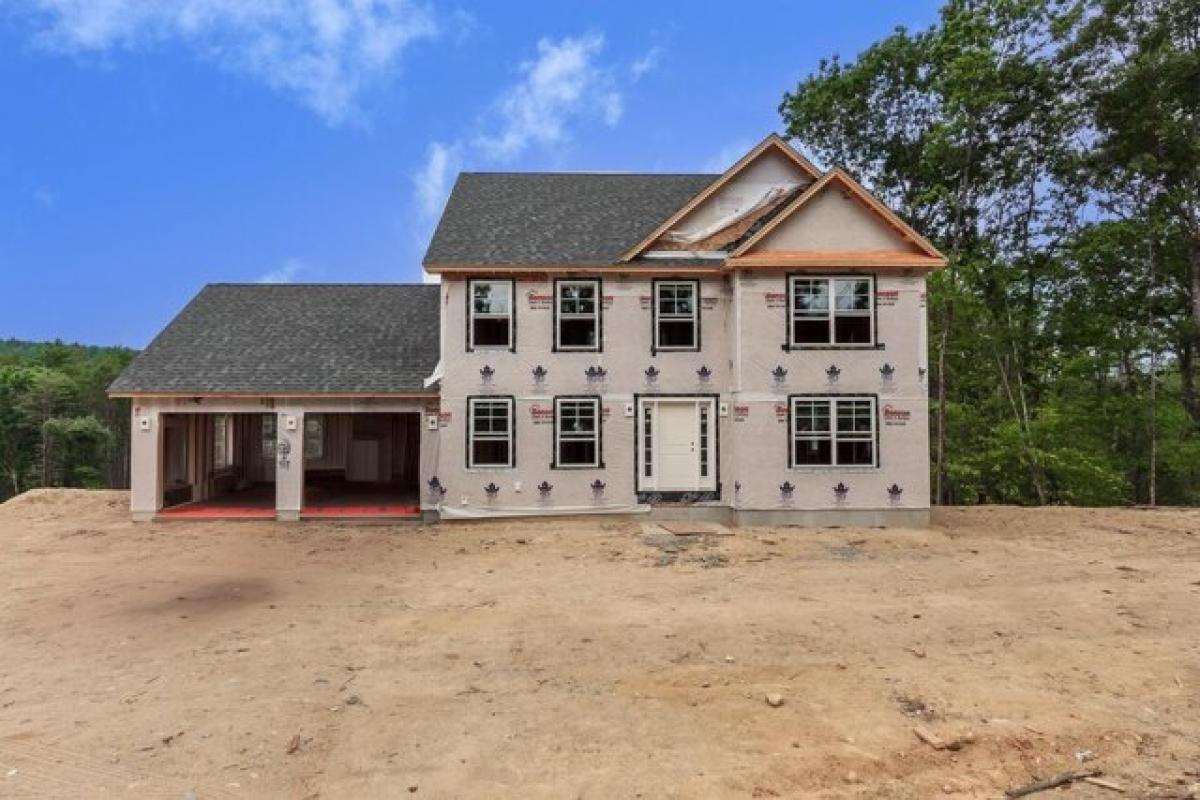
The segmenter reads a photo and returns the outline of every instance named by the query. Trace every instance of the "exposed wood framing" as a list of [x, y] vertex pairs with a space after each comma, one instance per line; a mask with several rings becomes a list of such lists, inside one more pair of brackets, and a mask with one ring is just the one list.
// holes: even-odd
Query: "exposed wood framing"
[[820, 176], [820, 172], [803, 156], [776, 134], [772, 133], [753, 149], [722, 174], [716, 181], [700, 193], [664, 222], [649, 235], [622, 256], [620, 261], [628, 261], [638, 256], [684, 217], [710, 197], [769, 148], [775, 148], [792, 161], [815, 182]]

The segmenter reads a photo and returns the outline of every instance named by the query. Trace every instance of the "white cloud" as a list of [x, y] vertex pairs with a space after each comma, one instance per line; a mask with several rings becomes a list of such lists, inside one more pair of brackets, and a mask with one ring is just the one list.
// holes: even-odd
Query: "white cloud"
[[280, 266], [265, 273], [258, 278], [257, 283], [293, 283], [304, 273], [308, 271], [308, 266], [298, 259], [289, 258]]
[[498, 123], [498, 131], [477, 137], [475, 145], [488, 156], [501, 161], [509, 161], [520, 155], [531, 145], [556, 145], [569, 138], [568, 124], [578, 117], [597, 116], [609, 127], [618, 123], [623, 111], [623, 97], [609, 70], [596, 62], [605, 44], [603, 35], [592, 33], [577, 38], [566, 37], [558, 41], [542, 38], [537, 45], [538, 57], [521, 65], [522, 78], [501, 93], [494, 106], [493, 112]]
[[428, 148], [425, 164], [413, 178], [415, 198], [421, 215], [427, 219], [436, 218], [441, 211], [449, 191], [451, 177], [457, 173], [460, 159], [458, 145], [449, 145], [434, 141]]
[[627, 68], [601, 61], [606, 39], [599, 32], [554, 40], [544, 38], [538, 41], [536, 58], [519, 64], [520, 78], [500, 91], [478, 121], [476, 135], [464, 135], [449, 143], [432, 141], [418, 170], [413, 176], [413, 203], [423, 224], [414, 228], [414, 247], [423, 252], [433, 231], [433, 223], [441, 212], [456, 174], [467, 163], [508, 163], [536, 147], [554, 147], [570, 140], [573, 128], [589, 120], [610, 127], [617, 125], [624, 115], [624, 90], [657, 64], [658, 47], [651, 50]]
[[439, 29], [432, 10], [411, 0], [18, 0], [37, 28], [37, 42], [51, 51], [79, 54], [141, 49], [176, 41], [192, 46], [198, 55], [294, 97], [331, 124], [343, 123], [358, 114], [357, 101], [365, 88], [394, 74], [403, 53], [414, 42], [436, 36]]
[[32, 194], [34, 200], [43, 208], [48, 210], [54, 208], [57, 203], [57, 195], [52, 189], [43, 186], [35, 189]]
[[639, 80], [647, 74], [655, 70], [658, 66], [661, 60], [662, 54], [662, 48], [658, 46], [654, 46], [642, 56], [634, 61], [630, 67], [630, 72], [634, 81]]
[[704, 161], [700, 166], [700, 171], [706, 173], [723, 173], [751, 150], [756, 143], [745, 139], [739, 139], [726, 144], [717, 152]]

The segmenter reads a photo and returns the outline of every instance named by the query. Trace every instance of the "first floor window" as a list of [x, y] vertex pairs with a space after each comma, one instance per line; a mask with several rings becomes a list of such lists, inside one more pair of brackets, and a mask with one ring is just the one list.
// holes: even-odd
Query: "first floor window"
[[470, 398], [468, 402], [468, 467], [513, 467], [513, 400], [509, 398]]
[[868, 345], [874, 343], [874, 314], [873, 281], [871, 277], [826, 278], [804, 277], [792, 277], [789, 282], [790, 345]]
[[324, 443], [323, 430], [323, 416], [318, 414], [306, 414], [304, 425], [304, 456], [306, 460], [318, 460], [323, 458]]
[[874, 397], [828, 396], [824, 397], [794, 397], [791, 402], [792, 452], [792, 466], [874, 466], [876, 462], [876, 401]]
[[654, 341], [656, 350], [699, 350], [699, 338], [698, 281], [660, 281], [654, 283], [655, 321]]
[[274, 414], [266, 414], [262, 416], [262, 438], [261, 442], [262, 450], [262, 457], [265, 462], [271, 462], [274, 460], [276, 451], [276, 418]]
[[592, 351], [599, 350], [600, 324], [600, 307], [599, 282], [594, 280], [575, 281], [577, 280], [556, 282], [556, 346], [561, 350], [573, 350]]
[[222, 470], [232, 465], [232, 426], [228, 415], [218, 415], [213, 418], [213, 470]]
[[470, 348], [511, 348], [513, 344], [513, 282], [509, 280], [470, 280], [468, 286]]
[[564, 398], [555, 400], [556, 442], [556, 467], [596, 467], [600, 465], [599, 423], [600, 413], [600, 402], [598, 398]]

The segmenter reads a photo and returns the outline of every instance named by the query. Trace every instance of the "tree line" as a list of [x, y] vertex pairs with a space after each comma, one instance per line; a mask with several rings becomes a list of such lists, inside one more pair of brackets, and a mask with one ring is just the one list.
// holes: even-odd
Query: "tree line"
[[110, 400], [106, 395], [107, 387], [136, 354], [127, 348], [9, 341], [0, 341], [0, 501], [33, 487], [50, 486], [127, 488], [129, 480], [129, 443], [130, 409], [128, 400]]
[[849, 62], [832, 56], [783, 97], [780, 109], [786, 130], [828, 166], [841, 165], [868, 185], [948, 254], [949, 266], [932, 276], [929, 284], [932, 471], [935, 503], [1196, 504], [1200, 499], [1200, 124], [1200, 5], [1193, 0], [949, 0], [932, 27], [916, 32], [899, 28]]

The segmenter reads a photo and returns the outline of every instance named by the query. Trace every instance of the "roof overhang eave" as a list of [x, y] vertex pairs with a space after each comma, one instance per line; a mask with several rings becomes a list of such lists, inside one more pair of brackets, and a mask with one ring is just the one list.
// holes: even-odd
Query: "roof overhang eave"
[[375, 391], [369, 392], [324, 392], [316, 391], [294, 392], [264, 391], [230, 391], [142, 390], [110, 390], [105, 394], [112, 399], [268, 399], [272, 400], [285, 399], [365, 399], [376, 398], [383, 399], [436, 398], [440, 394], [435, 390], [424, 389], [412, 391], [394, 392]]

